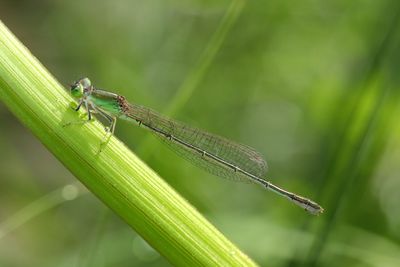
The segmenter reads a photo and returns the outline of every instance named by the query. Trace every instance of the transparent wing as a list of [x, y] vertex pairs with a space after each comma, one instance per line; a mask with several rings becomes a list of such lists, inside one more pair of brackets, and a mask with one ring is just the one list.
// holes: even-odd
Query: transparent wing
[[[234, 166], [243, 170], [260, 178], [265, 175], [267, 168], [267, 164], [261, 155], [253, 149], [245, 145], [239, 144], [227, 139], [186, 125], [182, 123], [168, 118], [148, 108], [139, 105], [131, 104], [126, 104], [124, 112], [125, 118], [137, 121], [150, 129], [166, 143], [177, 154], [211, 173], [224, 178], [243, 181], [252, 181], [249, 177], [239, 172], [235, 172]], [[219, 158], [224, 162], [219, 161], [214, 158], [205, 156], [201, 151]]]

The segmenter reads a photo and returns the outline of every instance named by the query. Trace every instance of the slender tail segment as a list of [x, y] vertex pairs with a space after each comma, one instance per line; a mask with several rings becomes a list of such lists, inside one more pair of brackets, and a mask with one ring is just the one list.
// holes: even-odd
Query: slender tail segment
[[314, 202], [306, 198], [297, 195], [293, 195], [289, 198], [291, 198], [292, 202], [308, 211], [310, 213], [314, 215], [318, 215], [322, 213], [323, 213], [324, 209], [321, 206]]
[[315, 202], [311, 200], [295, 194], [285, 190], [267, 181], [263, 180], [262, 184], [268, 189], [288, 199], [295, 204], [310, 213], [314, 215], [318, 215], [322, 213], [323, 213], [324, 209], [318, 204]]

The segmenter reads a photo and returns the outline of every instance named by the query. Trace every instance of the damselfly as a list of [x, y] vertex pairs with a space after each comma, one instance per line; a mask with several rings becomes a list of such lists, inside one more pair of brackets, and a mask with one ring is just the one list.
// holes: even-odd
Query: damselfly
[[319, 214], [323, 212], [323, 208], [313, 201], [285, 190], [271, 183], [263, 178], [266, 172], [266, 163], [262, 156], [256, 151], [249, 147], [199, 129], [194, 128], [172, 119], [166, 117], [151, 109], [128, 102], [123, 96], [103, 90], [98, 89], [93, 86], [88, 78], [82, 78], [74, 83], [70, 89], [72, 96], [79, 99], [79, 101], [76, 112], [84, 105], [88, 113], [88, 120], [92, 119], [92, 113], [99, 114], [109, 121], [110, 125], [108, 129], [113, 134], [117, 118], [139, 123], [163, 139], [173, 150], [193, 163], [218, 176], [256, 183], [282, 196], [311, 213], [315, 215]]

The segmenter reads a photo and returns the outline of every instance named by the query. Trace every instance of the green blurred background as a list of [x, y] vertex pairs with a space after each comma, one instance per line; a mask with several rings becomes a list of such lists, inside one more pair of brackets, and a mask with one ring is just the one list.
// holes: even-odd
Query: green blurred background
[[[32, 1], [0, 0], [0, 18], [48, 69], [66, 86], [81, 76], [88, 76], [97, 87], [109, 89], [125, 96], [133, 102], [145, 105], [189, 124], [252, 146], [265, 155], [269, 165], [268, 179], [285, 188], [314, 199], [325, 208], [325, 213], [318, 217], [311, 216], [285, 200], [256, 186], [231, 182], [214, 177], [181, 159], [145, 130], [124, 122], [117, 123], [116, 135], [155, 170], [232, 241], [262, 266], [400, 266], [400, 130], [398, 126], [400, 87], [400, 2], [395, 0], [261, 1], [224, 0], [220, 1], [201, 0], [107, 1]], [[0, 266], [171, 266], [164, 259], [81, 185], [0, 102]]]

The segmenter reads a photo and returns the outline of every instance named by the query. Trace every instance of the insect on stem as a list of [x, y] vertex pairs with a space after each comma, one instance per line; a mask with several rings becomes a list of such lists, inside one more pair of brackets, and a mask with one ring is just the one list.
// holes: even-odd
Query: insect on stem
[[76, 109], [78, 111], [83, 103], [88, 113], [88, 120], [91, 120], [91, 112], [99, 114], [108, 120], [110, 124], [109, 130], [113, 135], [117, 118], [133, 122], [137, 122], [139, 126], [143, 126], [162, 139], [178, 154], [187, 159], [194, 164], [205, 169], [211, 173], [221, 177], [256, 183], [273, 192], [283, 197], [312, 214], [317, 215], [323, 212], [323, 208], [314, 201], [285, 190], [262, 178], [264, 177], [267, 169], [267, 164], [261, 155], [253, 149], [247, 146], [187, 125], [178, 121], [168, 118], [151, 109], [138, 105], [126, 101], [124, 97], [111, 92], [95, 88], [88, 78], [82, 78], [74, 83], [70, 89], [73, 96], [79, 99], [79, 103]]

